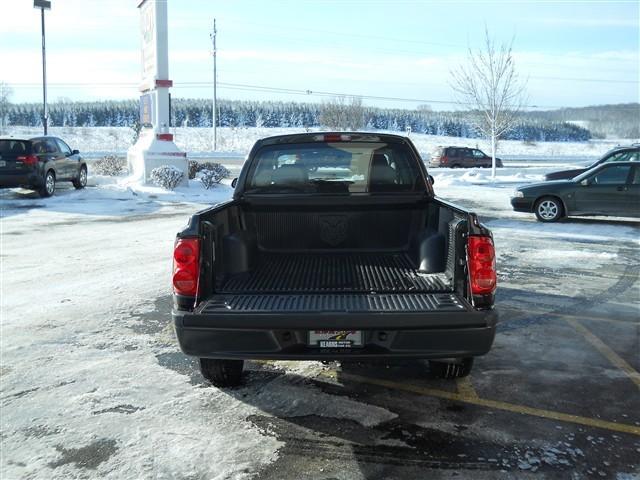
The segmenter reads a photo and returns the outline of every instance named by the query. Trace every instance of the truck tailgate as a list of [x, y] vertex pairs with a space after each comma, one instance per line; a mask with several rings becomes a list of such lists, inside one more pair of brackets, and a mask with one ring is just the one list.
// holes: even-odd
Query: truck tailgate
[[476, 311], [464, 300], [453, 294], [305, 294], [297, 295], [219, 294], [202, 303], [193, 313], [184, 313], [180, 315], [183, 327], [250, 329], [301, 329], [334, 328], [370, 329], [391, 329], [485, 327], [493, 321], [491, 312]]

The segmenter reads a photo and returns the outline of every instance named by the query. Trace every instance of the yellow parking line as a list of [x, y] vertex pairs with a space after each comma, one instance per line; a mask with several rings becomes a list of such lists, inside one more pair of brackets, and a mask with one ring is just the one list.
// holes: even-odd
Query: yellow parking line
[[570, 423], [640, 436], [640, 427], [631, 425], [590, 418], [542, 409], [535, 408], [499, 401], [489, 400], [446, 391], [368, 377], [342, 372], [338, 375], [336, 371], [331, 372], [322, 372], [321, 376], [337, 378], [364, 384], [374, 385], [396, 390], [404, 391], [420, 395], [428, 396], [477, 405], [494, 409]]
[[640, 388], [640, 373], [636, 370], [589, 330], [577, 321], [571, 318], [565, 318], [565, 321], [569, 323], [576, 330], [614, 365], [620, 369]]
[[458, 393], [464, 398], [473, 399], [477, 399], [479, 398], [470, 380], [470, 377], [465, 377], [456, 379]]

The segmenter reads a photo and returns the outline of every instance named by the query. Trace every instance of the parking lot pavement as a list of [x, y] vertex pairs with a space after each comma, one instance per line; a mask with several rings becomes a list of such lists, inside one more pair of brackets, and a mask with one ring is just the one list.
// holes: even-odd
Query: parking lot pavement
[[[4, 223], [2, 261], [13, 278], [3, 286], [2, 363], [2, 472], [2, 478], [217, 478], [298, 479], [551, 478], [606, 478], [625, 480], [640, 478], [640, 415], [639, 346], [640, 266], [631, 224], [618, 228], [625, 236], [616, 241], [617, 225], [606, 225], [606, 239], [571, 237], [571, 220], [563, 225], [559, 235], [532, 235], [547, 227], [514, 218], [494, 229], [500, 272], [497, 306], [502, 317], [492, 352], [478, 359], [469, 378], [444, 382], [430, 376], [426, 362], [377, 363], [249, 362], [243, 387], [219, 390], [207, 384], [198, 371], [197, 362], [179, 352], [171, 324], [168, 285], [173, 232], [184, 222], [188, 206], [175, 210], [160, 210], [134, 217], [70, 217], [43, 209]], [[35, 277], [46, 287], [35, 299], [30, 294]], [[39, 252], [37, 258], [22, 255], [24, 244]]]

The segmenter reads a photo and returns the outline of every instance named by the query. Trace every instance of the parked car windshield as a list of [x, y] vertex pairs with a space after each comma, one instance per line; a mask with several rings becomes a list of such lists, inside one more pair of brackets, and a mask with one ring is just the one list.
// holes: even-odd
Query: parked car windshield
[[589, 169], [603, 163], [617, 162], [628, 161], [640, 161], [640, 152], [637, 150], [626, 150], [603, 157], [604, 159], [599, 160], [587, 168]]
[[258, 152], [254, 167], [248, 182], [247, 193], [278, 193], [284, 191], [294, 191], [304, 193], [335, 193], [404, 192], [423, 191], [425, 186], [416, 162], [409, 149], [402, 145], [377, 142], [338, 142], [334, 143], [318, 143], [275, 145], [265, 147]]

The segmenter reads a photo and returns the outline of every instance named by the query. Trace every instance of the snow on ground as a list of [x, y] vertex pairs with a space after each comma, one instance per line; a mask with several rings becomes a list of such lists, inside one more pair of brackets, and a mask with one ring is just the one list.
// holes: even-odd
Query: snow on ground
[[[499, 143], [498, 156], [503, 156], [507, 159], [511, 156], [550, 160], [560, 157], [577, 161], [594, 160], [616, 145], [632, 143], [629, 139], [607, 139], [584, 142], [541, 142], [503, 141]], [[121, 155], [125, 154], [133, 139], [133, 129], [126, 127], [50, 127], [50, 134], [60, 136], [73, 148], [79, 149], [83, 153], [103, 154], [116, 152]], [[218, 131], [218, 151], [223, 152], [232, 152], [246, 154], [257, 140], [266, 136], [307, 132], [302, 128], [260, 128], [254, 127], [240, 128], [220, 127]], [[472, 139], [411, 133], [410, 138], [426, 159], [438, 146], [466, 146], [483, 149], [487, 153], [490, 149], [489, 142], [479, 139]], [[209, 152], [213, 150], [212, 129], [188, 127], [171, 129], [177, 145], [187, 153]], [[41, 128], [16, 126], [7, 128], [8, 134], [33, 136], [42, 134]], [[388, 132], [401, 135], [403, 132]]]
[[141, 185], [136, 181], [128, 177], [114, 177], [95, 175], [89, 173], [87, 189], [75, 190], [70, 184], [58, 183], [55, 195], [48, 198], [40, 198], [36, 193], [24, 189], [0, 190], [0, 198], [3, 202], [2, 217], [12, 216], [28, 210], [34, 220], [40, 216], [35, 210], [43, 209], [44, 222], [50, 220], [52, 212], [67, 214], [102, 216], [145, 214], [187, 203], [207, 205], [219, 203], [231, 197], [233, 189], [229, 186], [231, 179], [227, 179], [208, 190], [203, 188], [199, 180], [189, 180], [189, 186], [178, 187], [173, 191], [150, 185]]

